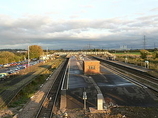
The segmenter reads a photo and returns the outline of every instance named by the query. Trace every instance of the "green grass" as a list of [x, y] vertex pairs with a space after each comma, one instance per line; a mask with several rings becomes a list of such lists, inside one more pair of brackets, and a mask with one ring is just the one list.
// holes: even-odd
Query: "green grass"
[[20, 91], [20, 92], [17, 96], [9, 106], [10, 107], [24, 106], [22, 105], [25, 104], [30, 98], [39, 88], [39, 86], [45, 82], [46, 80], [45, 79], [47, 76], [47, 74], [43, 75], [41, 75], [38, 77], [28, 85]]

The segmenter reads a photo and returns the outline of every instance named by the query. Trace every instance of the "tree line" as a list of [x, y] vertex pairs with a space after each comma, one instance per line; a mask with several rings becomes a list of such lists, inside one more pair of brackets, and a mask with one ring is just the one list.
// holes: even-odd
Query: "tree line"
[[11, 63], [18, 62], [28, 59], [29, 56], [29, 59], [33, 59], [35, 58], [39, 59], [40, 57], [40, 56], [44, 55], [44, 52], [41, 46], [36, 45], [32, 45], [30, 46], [29, 46], [28, 50], [25, 52], [18, 53], [18, 52], [3, 51], [0, 51], [0, 64], [3, 65], [1, 64], [6, 64]]
[[140, 54], [142, 59], [147, 59], [148, 55], [152, 55], [153, 59], [154, 59], [158, 58], [158, 51], [156, 50], [153, 52], [149, 52], [148, 50], [142, 49], [144, 50], [140, 50]]

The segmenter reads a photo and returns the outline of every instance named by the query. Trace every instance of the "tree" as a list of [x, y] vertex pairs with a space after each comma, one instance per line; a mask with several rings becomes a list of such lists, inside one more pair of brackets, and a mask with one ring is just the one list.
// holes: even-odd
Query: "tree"
[[35, 45], [31, 45], [33, 46], [29, 46], [29, 55], [30, 59], [38, 58], [39, 60], [39, 58], [43, 53], [43, 48], [42, 50], [41, 46]]
[[146, 56], [150, 54], [150, 52], [146, 50], [140, 50], [141, 57], [142, 59], [146, 59], [148, 57]]
[[154, 51], [153, 54], [153, 58], [156, 58], [154, 59], [158, 58], [158, 51]]
[[0, 63], [3, 64], [14, 62], [15, 62], [20, 58], [14, 54], [14, 53], [6, 51], [2, 51], [1, 53], [0, 51]]

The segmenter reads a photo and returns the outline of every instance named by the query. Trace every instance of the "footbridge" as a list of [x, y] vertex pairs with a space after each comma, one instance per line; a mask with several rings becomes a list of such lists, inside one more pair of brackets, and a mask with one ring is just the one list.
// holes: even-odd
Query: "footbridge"
[[77, 52], [55, 52], [56, 55], [80, 55], [78, 54], [87, 55], [94, 55], [92, 54], [97, 55], [99, 54], [110, 55], [108, 56], [112, 55], [112, 54], [106, 51], [92, 52], [85, 52], [79, 51]]

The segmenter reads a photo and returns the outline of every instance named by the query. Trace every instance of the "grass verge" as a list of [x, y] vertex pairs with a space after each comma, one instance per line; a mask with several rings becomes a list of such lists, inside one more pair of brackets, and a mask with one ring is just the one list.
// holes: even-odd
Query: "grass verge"
[[[9, 107], [13, 107], [22, 106], [29, 100], [31, 96], [33, 96], [35, 92], [39, 89], [40, 85], [44, 83], [45, 82], [48, 75], [49, 74], [42, 74], [36, 78], [29, 84], [19, 92], [19, 93], [14, 100], [10, 103]], [[45, 70], [47, 71], [49, 70]], [[45, 73], [44, 71], [43, 73]], [[47, 73], [49, 72], [45, 72]]]

